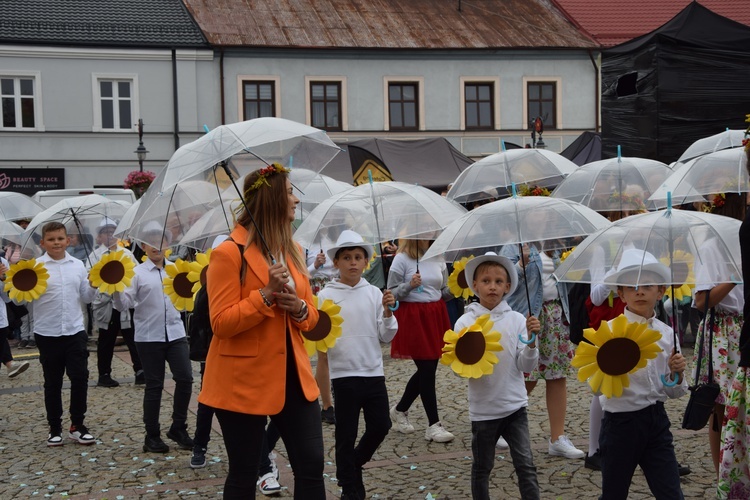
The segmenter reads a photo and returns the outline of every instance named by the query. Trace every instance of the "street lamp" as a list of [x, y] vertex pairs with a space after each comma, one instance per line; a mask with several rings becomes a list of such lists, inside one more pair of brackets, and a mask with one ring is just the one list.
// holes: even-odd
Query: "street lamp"
[[138, 128], [139, 144], [137, 148], [134, 152], [137, 156], [139, 164], [139, 171], [143, 173], [143, 164], [149, 151], [145, 147], [143, 143], [143, 120], [139, 119], [137, 124]]

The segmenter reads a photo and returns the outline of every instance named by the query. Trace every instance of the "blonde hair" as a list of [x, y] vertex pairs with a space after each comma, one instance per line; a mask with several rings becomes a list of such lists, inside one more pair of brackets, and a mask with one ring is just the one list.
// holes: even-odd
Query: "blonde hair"
[[398, 253], [404, 253], [414, 260], [417, 260], [423, 256], [426, 251], [426, 245], [420, 243], [423, 241], [427, 241], [428, 240], [405, 239], [399, 239], [398, 249]]
[[[247, 229], [248, 233], [247, 245], [253, 244], [260, 248], [266, 260], [270, 264], [269, 250], [273, 256], [278, 256], [283, 250], [287, 253], [298, 272], [307, 276], [307, 266], [298, 245], [292, 240], [292, 227], [288, 218], [289, 210], [289, 197], [287, 193], [286, 184], [288, 174], [283, 171], [277, 171], [269, 174], [266, 169], [257, 170], [246, 176], [243, 187], [244, 198], [247, 210], [242, 205], [238, 208], [237, 222]], [[264, 181], [261, 186], [257, 184], [260, 180]], [[267, 243], [268, 248], [264, 247], [263, 240]]]

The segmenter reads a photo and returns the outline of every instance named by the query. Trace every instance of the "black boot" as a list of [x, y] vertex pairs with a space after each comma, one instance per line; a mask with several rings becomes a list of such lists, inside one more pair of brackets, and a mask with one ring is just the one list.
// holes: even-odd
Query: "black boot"
[[147, 435], [144, 443], [143, 450], [144, 452], [161, 453], [165, 453], [169, 452], [169, 446], [161, 439], [160, 435]]
[[189, 435], [187, 431], [186, 425], [180, 426], [173, 424], [167, 434], [167, 437], [176, 442], [179, 448], [185, 450], [192, 450], [194, 446], [193, 439]]

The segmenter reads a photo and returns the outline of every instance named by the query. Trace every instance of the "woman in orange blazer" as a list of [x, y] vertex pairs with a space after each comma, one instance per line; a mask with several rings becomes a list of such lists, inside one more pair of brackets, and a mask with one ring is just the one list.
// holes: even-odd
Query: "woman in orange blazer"
[[[261, 446], [267, 415], [275, 423], [284, 441], [295, 477], [294, 498], [324, 499], [322, 428], [317, 400], [319, 393], [300, 331], [311, 330], [318, 322], [318, 312], [312, 303], [312, 296], [302, 251], [292, 239], [291, 223], [298, 200], [293, 193], [286, 169], [275, 164], [246, 175], [243, 191], [249, 215], [242, 206], [237, 223], [228, 240], [212, 251], [207, 273], [207, 286], [213, 336], [207, 357], [200, 402], [216, 409], [229, 459], [229, 470], [224, 489], [224, 498], [254, 498]], [[244, 276], [240, 276], [243, 267], [237, 244], [244, 245]]]

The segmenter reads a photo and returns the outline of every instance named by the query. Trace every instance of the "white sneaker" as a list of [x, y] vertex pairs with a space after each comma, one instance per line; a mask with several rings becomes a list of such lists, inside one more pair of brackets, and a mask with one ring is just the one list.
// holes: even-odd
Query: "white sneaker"
[[29, 368], [29, 362], [27, 361], [17, 362], [19, 361], [11, 361], [11, 365], [9, 368], [8, 378], [14, 378], [25, 371]]
[[258, 481], [257, 484], [261, 493], [267, 496], [276, 495], [280, 493], [281, 487], [277, 480], [276, 480], [274, 472], [269, 472], [261, 477]]
[[561, 435], [555, 443], [549, 441], [549, 455], [556, 456], [561, 456], [566, 458], [575, 459], [583, 458], [586, 454], [581, 450], [577, 449], [565, 435]]
[[428, 441], [433, 441], [441, 443], [451, 442], [454, 439], [454, 435], [446, 430], [443, 426], [441, 422], [437, 422], [431, 426], [426, 429], [425, 434], [425, 439]]
[[275, 452], [271, 451], [268, 456], [271, 464], [272, 472], [273, 473], [276, 480], [278, 481], [280, 474], [276, 463], [275, 460], [277, 456]]
[[506, 440], [501, 436], [497, 441], [496, 446], [497, 449], [505, 450], [509, 450], [509, 446]]
[[391, 419], [395, 425], [396, 429], [400, 432], [406, 434], [414, 432], [415, 430], [413, 426], [408, 419], [408, 412], [401, 412], [397, 410], [395, 405], [390, 410], [390, 415]]

